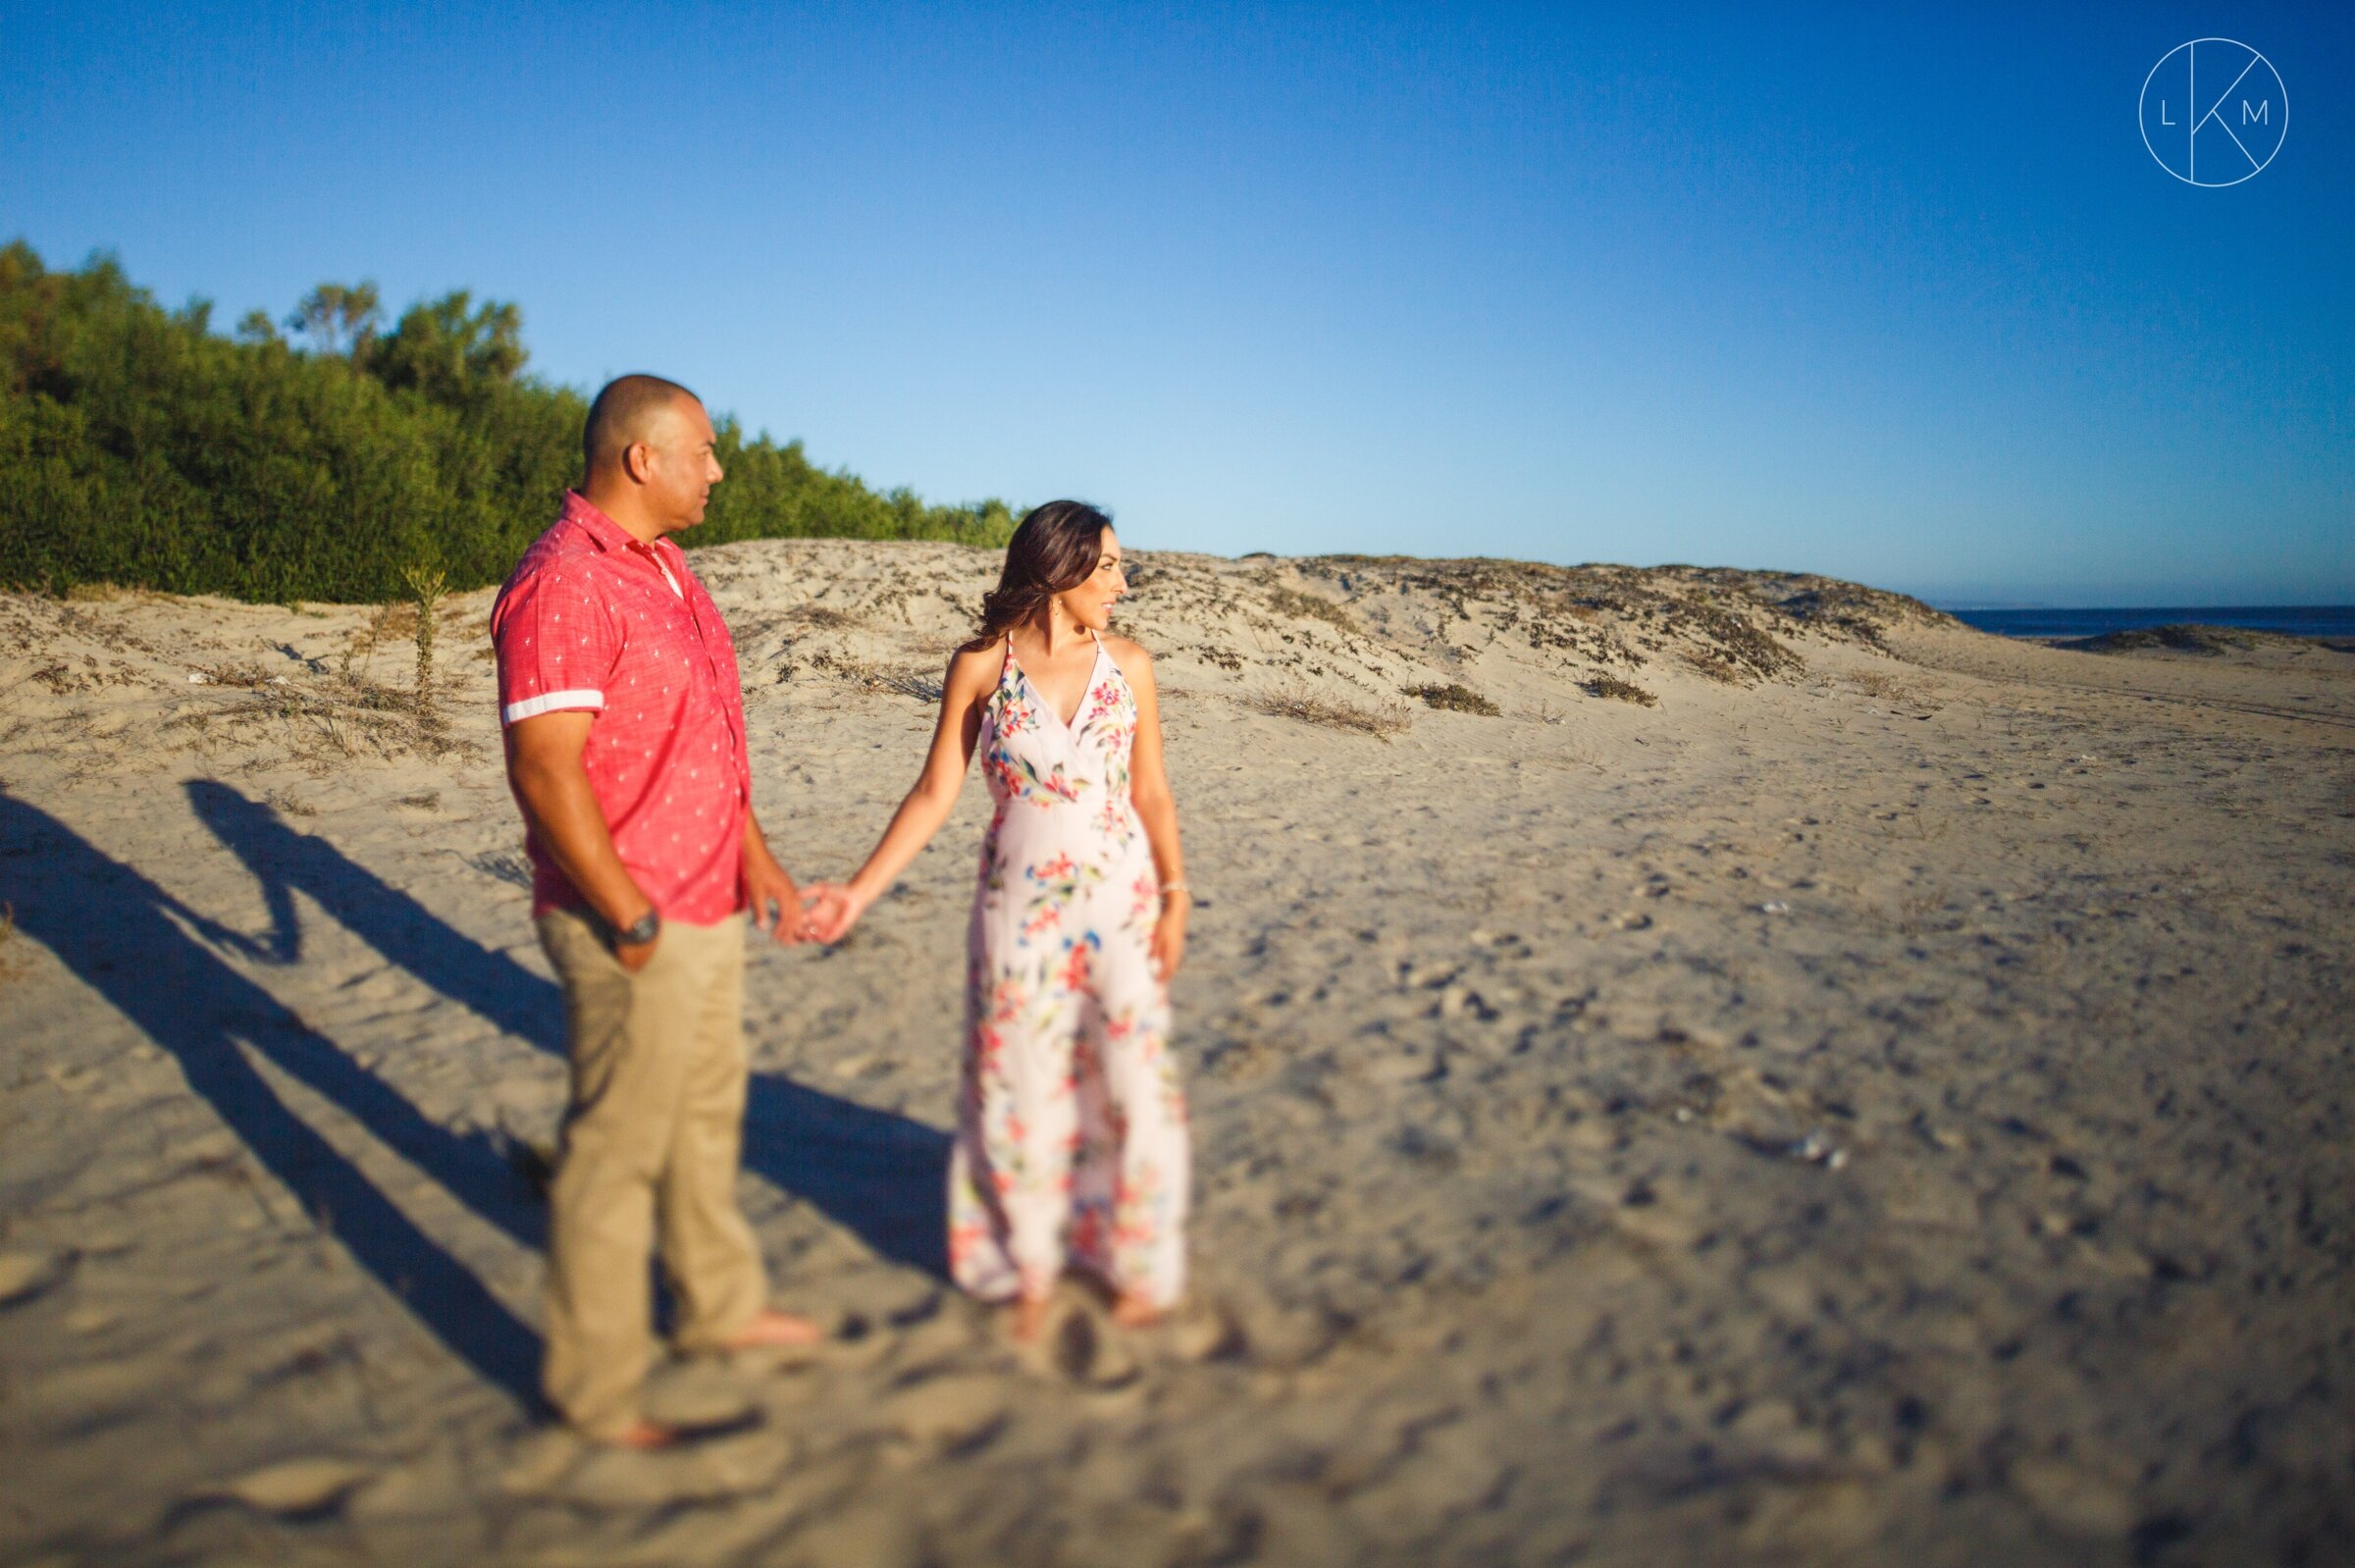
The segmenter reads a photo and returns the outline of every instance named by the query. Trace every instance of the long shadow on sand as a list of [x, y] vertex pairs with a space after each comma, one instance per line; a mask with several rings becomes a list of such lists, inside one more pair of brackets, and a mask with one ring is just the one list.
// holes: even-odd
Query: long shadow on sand
[[437, 1125], [261, 988], [216, 958], [188, 930], [228, 947], [251, 949], [251, 943], [202, 916], [37, 809], [0, 794], [0, 852], [10, 861], [4, 885], [18, 924], [178, 1060], [188, 1082], [326, 1230], [477, 1373], [528, 1403], [533, 1400], [541, 1343], [535, 1334], [282, 1100], [244, 1053], [248, 1049], [339, 1106], [494, 1223], [536, 1245], [541, 1224], [528, 1193], [484, 1140], [460, 1137]]
[[[560, 998], [552, 983], [457, 932], [413, 898], [343, 856], [325, 839], [293, 831], [270, 809], [218, 782], [199, 780], [185, 786], [197, 815], [260, 878], [274, 926], [262, 945], [278, 963], [298, 959], [301, 939], [292, 895], [297, 889], [390, 960], [503, 1030], [561, 1055]], [[744, 1153], [746, 1167], [848, 1228], [878, 1254], [946, 1279], [945, 1199], [949, 1137], [931, 1126], [807, 1088], [779, 1075], [755, 1073], [750, 1080]]]

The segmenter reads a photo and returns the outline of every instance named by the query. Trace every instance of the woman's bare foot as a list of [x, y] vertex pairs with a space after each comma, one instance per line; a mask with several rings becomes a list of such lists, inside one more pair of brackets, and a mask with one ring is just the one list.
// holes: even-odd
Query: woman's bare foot
[[656, 1451], [676, 1445], [681, 1439], [681, 1432], [675, 1428], [641, 1418], [615, 1434], [596, 1439], [615, 1447], [638, 1451]]
[[1155, 1326], [1162, 1320], [1165, 1311], [1142, 1295], [1125, 1292], [1117, 1298], [1111, 1313], [1112, 1320], [1116, 1325], [1127, 1329], [1143, 1329]]
[[824, 1331], [811, 1320], [765, 1307], [739, 1332], [725, 1342], [723, 1348], [731, 1352], [759, 1348], [799, 1348], [817, 1344], [826, 1337]]

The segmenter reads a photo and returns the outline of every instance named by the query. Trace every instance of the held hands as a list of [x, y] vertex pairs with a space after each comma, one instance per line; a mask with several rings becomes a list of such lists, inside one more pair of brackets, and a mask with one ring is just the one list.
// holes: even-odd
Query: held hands
[[841, 941], [872, 903], [872, 896], [851, 885], [819, 882], [811, 891], [807, 926], [809, 939], [829, 945]]
[[754, 925], [783, 945], [793, 945], [809, 940], [808, 908], [811, 901], [762, 844], [748, 841], [741, 875]]

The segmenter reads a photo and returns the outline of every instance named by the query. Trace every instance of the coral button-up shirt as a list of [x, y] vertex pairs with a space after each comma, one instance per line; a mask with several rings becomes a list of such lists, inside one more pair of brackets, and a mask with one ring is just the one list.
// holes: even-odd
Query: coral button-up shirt
[[[749, 811], [750, 777], [740, 678], [732, 640], [713, 602], [668, 538], [643, 545], [576, 492], [567, 494], [558, 520], [527, 549], [497, 601], [490, 623], [497, 659], [502, 725], [560, 708], [595, 711], [582, 761], [620, 859], [666, 921], [713, 924], [743, 909], [742, 848]], [[585, 904], [533, 833], [529, 840], [535, 915]]]

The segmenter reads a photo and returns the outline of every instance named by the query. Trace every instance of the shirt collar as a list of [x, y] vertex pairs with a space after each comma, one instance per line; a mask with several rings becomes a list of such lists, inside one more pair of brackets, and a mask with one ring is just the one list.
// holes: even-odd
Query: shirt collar
[[578, 492], [567, 490], [559, 520], [577, 525], [603, 550], [628, 550], [652, 556], [657, 553], [653, 547], [643, 545], [611, 518]]

